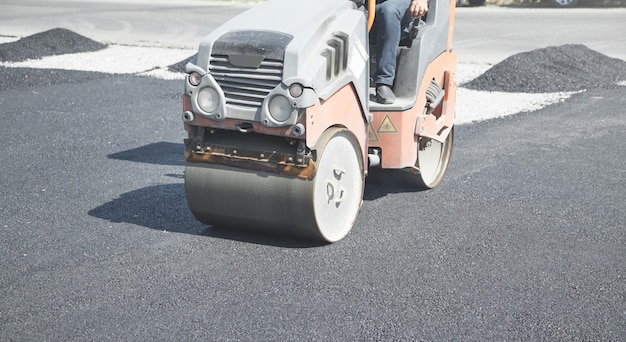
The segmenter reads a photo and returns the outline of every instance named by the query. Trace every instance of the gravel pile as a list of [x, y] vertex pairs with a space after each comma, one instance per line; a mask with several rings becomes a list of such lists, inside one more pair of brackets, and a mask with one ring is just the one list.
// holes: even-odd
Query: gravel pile
[[172, 65], [168, 66], [168, 70], [172, 72], [186, 73], [185, 72], [185, 67], [187, 63], [191, 60], [196, 57], [197, 54], [194, 54], [194, 55], [187, 58], [179, 62]]
[[64, 54], [98, 51], [107, 47], [107, 45], [91, 40], [72, 31], [60, 28], [57, 28], [29, 36], [10, 43], [0, 44], [0, 62], [19, 62], [31, 59], [38, 59], [43, 57]]
[[620, 59], [612, 58], [581, 45], [568, 44], [556, 47], [548, 47], [518, 54], [511, 56], [494, 66], [478, 77], [462, 86], [469, 89], [484, 91], [492, 91], [522, 93], [541, 93], [572, 92], [593, 89], [614, 87], [618, 81], [626, 81], [626, 62]]

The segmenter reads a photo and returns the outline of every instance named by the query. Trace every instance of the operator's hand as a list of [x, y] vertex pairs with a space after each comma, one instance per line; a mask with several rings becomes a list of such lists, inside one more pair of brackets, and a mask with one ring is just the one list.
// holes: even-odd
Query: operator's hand
[[356, 4], [357, 8], [365, 5], [365, 1], [367, 0], [350, 0]]
[[413, 18], [417, 18], [422, 16], [426, 14], [428, 10], [428, 0], [412, 0], [411, 4], [409, 8], [409, 11]]

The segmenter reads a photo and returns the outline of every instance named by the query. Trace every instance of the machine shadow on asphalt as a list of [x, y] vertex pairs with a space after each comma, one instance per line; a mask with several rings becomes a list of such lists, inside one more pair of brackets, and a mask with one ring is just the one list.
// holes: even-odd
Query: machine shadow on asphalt
[[185, 149], [183, 143], [161, 142], [154, 142], [140, 147], [111, 154], [106, 157], [112, 159], [144, 163], [176, 166], [184, 166], [184, 161], [182, 157]]
[[197, 235], [204, 235], [207, 227], [194, 219], [186, 206], [184, 188], [183, 184], [178, 183], [149, 186], [122, 194], [117, 198], [89, 211], [87, 215], [117, 223], [128, 223], [156, 230]]
[[414, 185], [410, 184], [411, 176], [408, 172], [400, 170], [390, 170], [370, 169], [367, 177], [366, 178], [366, 184], [363, 197], [364, 201], [373, 201], [391, 194], [408, 193], [419, 193], [425, 191], [425, 189], [417, 189]]
[[117, 198], [89, 211], [87, 215], [116, 223], [126, 223], [161, 231], [209, 237], [255, 244], [287, 248], [298, 248], [319, 247], [327, 244], [317, 241], [307, 240], [286, 236], [256, 233], [237, 228], [208, 226], [196, 220], [188, 209], [185, 198], [184, 184], [180, 183], [174, 183], [149, 186], [122, 194]]
[[[249, 243], [289, 248], [296, 248], [319, 247], [327, 244], [322, 242], [303, 239], [283, 234], [261, 233], [246, 230], [241, 227], [232, 227], [210, 226], [203, 224], [195, 219], [186, 204], [184, 184], [177, 183], [150, 186], [122, 194], [117, 198], [92, 210], [87, 213], [91, 216], [110, 221], [128, 223], [156, 230], [169, 232], [203, 236]], [[184, 162], [182, 157], [185, 144], [161, 141], [107, 155], [111, 159], [159, 165], [174, 166], [181, 166], [181, 173], [174, 174], [170, 173], [165, 175], [173, 178], [182, 179]], [[409, 174], [398, 170], [384, 170], [372, 169], [366, 179], [366, 184], [363, 197], [364, 201], [372, 201], [394, 193], [416, 192], [416, 188], [404, 182], [400, 176]]]

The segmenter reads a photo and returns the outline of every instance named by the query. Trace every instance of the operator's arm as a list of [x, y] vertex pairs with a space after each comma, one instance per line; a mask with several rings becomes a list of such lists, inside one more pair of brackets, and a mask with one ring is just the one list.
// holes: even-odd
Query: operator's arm
[[415, 18], [425, 15], [428, 10], [428, 0], [413, 0], [410, 5], [409, 10], [410, 14]]

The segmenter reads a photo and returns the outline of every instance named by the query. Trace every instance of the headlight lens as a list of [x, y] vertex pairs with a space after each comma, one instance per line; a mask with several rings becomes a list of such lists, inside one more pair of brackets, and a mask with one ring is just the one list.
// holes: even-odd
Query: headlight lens
[[281, 122], [288, 120], [293, 110], [293, 106], [291, 104], [289, 99], [284, 96], [280, 95], [276, 95], [270, 99], [269, 104], [269, 113], [276, 121]]
[[189, 83], [194, 86], [198, 86], [201, 82], [202, 77], [199, 73], [195, 72], [191, 72], [193, 73], [189, 74], [188, 79]]
[[217, 91], [213, 88], [209, 87], [205, 87], [200, 90], [197, 96], [198, 105], [204, 112], [211, 113], [217, 110], [219, 105], [219, 95]]
[[292, 97], [296, 98], [300, 97], [303, 93], [303, 87], [302, 85], [298, 83], [293, 83], [289, 88], [289, 92]]

